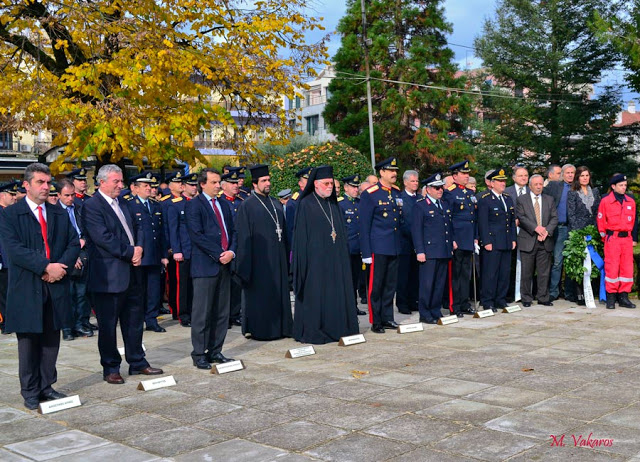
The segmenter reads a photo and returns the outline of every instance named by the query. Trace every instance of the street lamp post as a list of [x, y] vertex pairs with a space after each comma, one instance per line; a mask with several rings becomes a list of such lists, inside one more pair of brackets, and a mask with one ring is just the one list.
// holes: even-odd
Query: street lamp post
[[375, 163], [376, 165], [375, 157], [374, 134], [373, 120], [372, 115], [372, 99], [371, 94], [370, 71], [368, 47], [371, 43], [370, 39], [367, 38], [366, 23], [365, 0], [361, 0], [362, 28], [363, 26], [363, 42], [365, 62], [366, 78], [367, 101], [370, 145], [370, 152], [372, 169], [375, 173]]

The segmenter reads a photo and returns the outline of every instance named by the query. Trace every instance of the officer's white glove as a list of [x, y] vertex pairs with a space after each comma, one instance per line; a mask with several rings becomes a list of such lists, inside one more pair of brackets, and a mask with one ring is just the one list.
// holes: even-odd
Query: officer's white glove
[[478, 242], [474, 243], [475, 253], [479, 255], [480, 249], [480, 247], [478, 243], [476, 243]]
[[362, 260], [363, 264], [371, 264], [372, 262], [372, 258], [363, 258]]

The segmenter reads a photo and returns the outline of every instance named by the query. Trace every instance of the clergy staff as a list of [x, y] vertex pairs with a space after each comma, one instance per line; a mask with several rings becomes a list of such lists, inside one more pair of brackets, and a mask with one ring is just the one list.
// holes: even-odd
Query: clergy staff
[[283, 208], [277, 199], [270, 197], [271, 185], [268, 166], [263, 164], [250, 167], [253, 189], [252, 193], [239, 208], [236, 217], [236, 227], [238, 235], [238, 256], [235, 267], [236, 276], [240, 278], [243, 288], [242, 333], [255, 340], [273, 340], [291, 336], [293, 327], [288, 277], [288, 260], [289, 250], [285, 226], [285, 217]]
[[294, 338], [299, 342], [315, 344], [322, 344], [339, 341], [340, 337], [353, 335], [359, 333], [357, 317], [354, 307], [354, 293], [351, 279], [348, 240], [347, 232], [343, 215], [337, 203], [332, 166], [321, 166], [312, 170], [305, 188], [301, 194], [297, 208], [293, 242], [293, 258], [292, 265], [295, 299]]

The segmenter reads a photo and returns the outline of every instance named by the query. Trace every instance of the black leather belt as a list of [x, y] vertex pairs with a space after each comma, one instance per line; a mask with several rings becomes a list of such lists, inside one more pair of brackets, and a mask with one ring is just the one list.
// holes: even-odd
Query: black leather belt
[[629, 236], [629, 232], [625, 231], [617, 232], [609, 230], [607, 230], [606, 233], [609, 236], [616, 235], [619, 237], [627, 237]]

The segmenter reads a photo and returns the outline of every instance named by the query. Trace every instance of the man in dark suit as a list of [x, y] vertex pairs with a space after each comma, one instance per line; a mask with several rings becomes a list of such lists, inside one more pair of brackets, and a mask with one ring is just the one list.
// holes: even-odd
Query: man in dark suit
[[[6, 300], [8, 285], [8, 262], [4, 256], [5, 255], [0, 242], [0, 332], [4, 334], [4, 330], [6, 307]], [[2, 218], [1, 211], [7, 207], [15, 203], [15, 191], [17, 189], [19, 182], [11, 182], [0, 186], [0, 221]]]
[[93, 330], [89, 322], [91, 310], [86, 294], [87, 288], [87, 280], [88, 272], [86, 267], [87, 263], [87, 259], [85, 245], [86, 243], [81, 228], [81, 221], [80, 208], [75, 201], [75, 188], [73, 182], [67, 178], [63, 178], [59, 183], [60, 193], [60, 200], [58, 204], [65, 212], [68, 216], [72, 226], [78, 235], [80, 243], [81, 249], [80, 255], [75, 265], [74, 269], [69, 271], [70, 275], [70, 280], [71, 302], [73, 310], [73, 316], [72, 323], [69, 328], [63, 329], [63, 339], [68, 340], [83, 336], [89, 337], [93, 336]]
[[200, 172], [198, 183], [202, 192], [186, 204], [186, 219], [192, 246], [191, 267], [191, 274], [193, 282], [193, 302], [191, 318], [191, 337], [193, 349], [191, 354], [194, 366], [200, 369], [211, 369], [210, 363], [220, 363], [232, 361], [221, 353], [228, 327], [230, 310], [230, 273], [229, 264], [235, 256], [236, 240], [231, 209], [228, 203], [217, 198], [220, 188], [221, 176], [218, 170], [207, 168]]
[[398, 276], [396, 294], [396, 304], [399, 312], [405, 314], [410, 314], [418, 309], [418, 263], [414, 249], [411, 232], [412, 220], [412, 212], [417, 200], [422, 196], [418, 193], [419, 185], [418, 171], [413, 170], [406, 170], [403, 175], [404, 190], [401, 193], [403, 219], [403, 224], [401, 228], [400, 251], [398, 258]]
[[[530, 191], [528, 187], [529, 174], [526, 168], [517, 164], [513, 170], [512, 177], [514, 184], [505, 189], [505, 193], [516, 203], [518, 197], [528, 194]], [[509, 301], [518, 301], [521, 297], [519, 285], [520, 281], [516, 281], [517, 267], [518, 261], [521, 260], [519, 249], [511, 254], [511, 275], [507, 299]], [[518, 221], [516, 216], [516, 225], [519, 226]]]
[[25, 407], [32, 410], [37, 408], [40, 401], [64, 398], [64, 394], [55, 391], [52, 386], [57, 380], [56, 362], [60, 343], [60, 329], [67, 324], [71, 313], [70, 304], [68, 272], [75, 264], [80, 248], [77, 233], [73, 229], [65, 212], [60, 208], [47, 203], [51, 179], [49, 168], [45, 164], [35, 163], [25, 168], [24, 185], [27, 194], [25, 199], [5, 209], [0, 224], [0, 236], [9, 268], [6, 331], [16, 333], [18, 342], [20, 384]]
[[537, 271], [537, 300], [540, 305], [552, 306], [549, 296], [549, 281], [553, 248], [554, 248], [553, 235], [558, 223], [557, 212], [551, 196], [542, 193], [544, 180], [542, 176], [537, 174], [532, 176], [529, 182], [531, 192], [517, 198], [516, 213], [520, 225], [520, 229], [517, 240], [519, 249], [521, 253], [522, 270], [521, 275], [521, 293], [523, 306], [530, 307], [533, 299], [532, 293], [533, 273]]
[[164, 373], [161, 369], [152, 368], [146, 360], [142, 345], [144, 310], [142, 299], [142, 274], [140, 270], [143, 250], [143, 235], [138, 228], [137, 221], [133, 220], [126, 202], [117, 200], [123, 186], [122, 170], [117, 165], [109, 164], [101, 167], [96, 178], [99, 183], [98, 192], [83, 204], [82, 219], [86, 235], [89, 258], [89, 269], [88, 290], [94, 293], [95, 309], [99, 329], [98, 346], [100, 354], [104, 380], [111, 384], [121, 384], [125, 382], [120, 373], [121, 357], [117, 349], [116, 327], [119, 320], [123, 338], [126, 359], [129, 364], [129, 375], [156, 375]]

